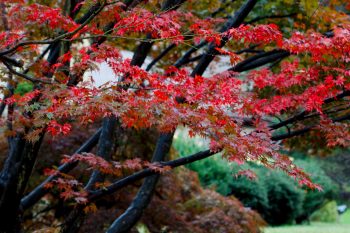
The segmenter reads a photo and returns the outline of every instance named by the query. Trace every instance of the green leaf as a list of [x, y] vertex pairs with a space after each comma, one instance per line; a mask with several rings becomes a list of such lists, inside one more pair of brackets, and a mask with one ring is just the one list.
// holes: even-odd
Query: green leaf
[[33, 89], [33, 84], [28, 82], [20, 82], [19, 84], [18, 82], [16, 89], [14, 91], [15, 94], [18, 94], [22, 96], [23, 95], [27, 93], [32, 91]]
[[317, 0], [302, 0], [300, 3], [302, 7], [303, 7], [305, 11], [307, 16], [309, 17], [313, 15], [317, 9], [319, 5], [319, 1]]

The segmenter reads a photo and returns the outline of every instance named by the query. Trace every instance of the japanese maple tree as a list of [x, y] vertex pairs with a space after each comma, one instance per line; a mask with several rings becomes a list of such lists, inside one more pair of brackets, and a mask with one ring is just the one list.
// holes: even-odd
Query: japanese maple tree
[[[273, 12], [269, 1], [260, 0], [228, 1], [214, 1], [208, 6], [206, 1], [180, 0], [124, 0], [65, 0], [49, 1], [1, 0], [0, 65], [3, 96], [1, 102], [1, 132], [8, 144], [0, 175], [0, 232], [17, 232], [21, 229], [23, 213], [54, 189], [59, 192], [59, 198], [75, 204], [61, 227], [61, 232], [77, 232], [89, 210], [94, 209], [96, 201], [142, 179], [143, 183], [129, 208], [111, 224], [107, 232], [128, 232], [140, 217], [150, 200], [160, 175], [172, 169], [222, 152], [224, 159], [241, 164], [247, 161], [258, 163], [272, 169], [281, 169], [300, 183], [314, 189], [320, 189], [303, 170], [294, 165], [288, 156], [281, 154], [281, 149], [292, 145], [288, 139], [299, 136], [310, 145], [323, 142], [326, 147], [348, 146], [350, 142], [349, 119], [350, 69], [350, 38], [349, 5], [346, 0], [321, 3], [314, 1], [276, 1]], [[101, 126], [78, 150], [68, 155], [56, 154], [62, 164], [53, 164], [44, 171], [48, 178], [32, 190], [27, 189], [33, 171], [45, 137], [70, 136], [74, 123], [84, 128], [102, 122]], [[199, 135], [210, 140], [208, 150], [174, 160], [167, 159], [175, 131], [178, 126], [187, 126], [190, 136]], [[152, 156], [135, 154], [131, 158], [114, 156], [116, 150], [123, 148], [119, 141], [126, 133], [136, 135], [143, 130], [153, 130], [158, 136]], [[86, 74], [97, 69], [106, 63], [114, 73], [114, 79], [97, 87]], [[70, 174], [71, 169], [81, 165], [88, 167], [90, 172], [87, 182]], [[227, 57], [231, 68], [216, 72], [221, 60]], [[132, 59], [122, 57], [122, 51], [134, 51]], [[251, 171], [241, 171], [240, 174], [254, 177]], [[147, 57], [154, 59], [148, 65], [144, 65]], [[89, 153], [96, 146], [96, 153]]]

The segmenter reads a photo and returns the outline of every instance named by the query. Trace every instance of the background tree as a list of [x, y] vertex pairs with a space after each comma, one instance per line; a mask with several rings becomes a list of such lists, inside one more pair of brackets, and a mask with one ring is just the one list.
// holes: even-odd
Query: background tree
[[[130, 205], [110, 226], [107, 232], [128, 232], [140, 217], [150, 201], [161, 174], [173, 168], [205, 158], [221, 151], [226, 159], [242, 164], [247, 160], [260, 163], [269, 168], [280, 169], [310, 188], [318, 188], [304, 171], [293, 164], [289, 158], [279, 152], [282, 140], [301, 135], [311, 144], [324, 140], [327, 147], [347, 146], [349, 142], [348, 111], [350, 34], [349, 19], [345, 12], [349, 6], [345, 1], [329, 1], [325, 4], [314, 1], [277, 1], [276, 5], [262, 0], [197, 2], [181, 0], [149, 1], [132, 0], [120, 1], [98, 0], [76, 1], [3, 1], [1, 5], [2, 31], [0, 35], [0, 56], [4, 96], [1, 106], [3, 133], [8, 143], [0, 177], [0, 219], [8, 224], [1, 224], [0, 232], [19, 232], [21, 225], [23, 212], [31, 207], [53, 188], [63, 200], [75, 202], [75, 207], [66, 209], [69, 214], [61, 228], [62, 232], [75, 232], [79, 230], [88, 211], [96, 201], [144, 178], [143, 184]], [[65, 156], [59, 168], [46, 170], [48, 178], [32, 190], [26, 190], [36, 163], [39, 150], [45, 137], [55, 137], [61, 134], [69, 137], [73, 122], [79, 123], [81, 128], [100, 123], [101, 127], [70, 156]], [[204, 136], [211, 141], [209, 149], [186, 157], [168, 161], [166, 157], [170, 149], [174, 133], [178, 125], [184, 125], [190, 129], [188, 134]], [[98, 87], [94, 86], [83, 77], [86, 71], [97, 69], [105, 61], [115, 74], [115, 80]], [[215, 58], [229, 56], [232, 68], [213, 75], [204, 73], [211, 63], [215, 68]], [[91, 175], [82, 174], [79, 179], [66, 174], [80, 163], [92, 169]], [[126, 149], [144, 142], [147, 137], [147, 146], [141, 145], [141, 153], [130, 154]], [[135, 50], [132, 59], [122, 59], [121, 50]], [[155, 57], [146, 69], [141, 68], [147, 56]], [[249, 170], [239, 172], [250, 177], [255, 175]], [[96, 144], [97, 148], [94, 154], [88, 153]], [[292, 147], [293, 140], [285, 144]]]

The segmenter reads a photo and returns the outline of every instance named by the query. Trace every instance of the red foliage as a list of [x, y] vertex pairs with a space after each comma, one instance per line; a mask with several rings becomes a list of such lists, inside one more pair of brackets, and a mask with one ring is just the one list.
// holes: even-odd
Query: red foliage
[[[69, 135], [72, 120], [84, 126], [107, 116], [115, 116], [123, 128], [142, 129], [154, 128], [162, 132], [173, 132], [180, 124], [190, 128], [191, 135], [197, 135], [211, 139], [210, 149], [214, 151], [222, 150], [227, 159], [241, 164], [247, 161], [257, 162], [271, 168], [280, 169], [312, 188], [318, 188], [303, 171], [293, 165], [289, 158], [279, 153], [281, 146], [273, 140], [274, 132], [268, 123], [273, 116], [287, 118], [302, 110], [310, 118], [317, 116], [315, 120], [306, 123], [310, 130], [320, 127], [328, 141], [329, 146], [348, 145], [349, 132], [340, 129], [348, 128], [348, 123], [336, 123], [340, 117], [346, 115], [349, 106], [338, 102], [336, 97], [350, 90], [350, 24], [338, 25], [331, 28], [332, 36], [312, 30], [304, 32], [295, 31], [288, 37], [274, 24], [252, 26], [244, 25], [218, 33], [216, 27], [223, 20], [202, 19], [197, 15], [183, 11], [168, 10], [163, 12], [153, 12], [150, 7], [134, 7], [129, 9], [123, 4], [107, 1], [96, 1], [97, 7], [91, 17], [83, 23], [77, 23], [53, 4], [53, 7], [37, 3], [31, 4], [26, 1], [3, 1], [8, 14], [6, 18], [11, 29], [0, 33], [0, 59], [6, 72], [37, 83], [35, 90], [22, 96], [14, 95], [3, 102], [16, 108], [10, 112], [11, 127], [15, 133], [33, 134], [30, 141], [34, 141], [42, 131], [50, 132], [52, 136]], [[284, 50], [293, 56], [278, 69], [265, 69], [249, 72], [245, 80], [239, 73], [227, 71], [208, 77], [189, 72], [187, 68], [166, 67], [150, 72], [132, 64], [129, 59], [123, 59], [113, 40], [139, 40], [143, 42], [168, 42], [183, 46], [189, 43], [197, 44], [201, 41], [212, 42], [209, 47], [223, 55], [229, 55], [233, 64], [238, 62], [239, 58], [235, 52], [222, 47], [226, 41], [248, 46], [264, 47], [267, 52]], [[140, 169], [145, 166], [162, 173], [169, 169], [153, 164], [142, 163], [135, 154], [135, 159], [113, 164], [91, 154], [72, 156], [64, 161], [77, 160], [87, 163], [90, 167], [108, 174], [119, 173], [120, 169]], [[98, 87], [94, 87], [88, 82], [82, 82], [84, 71], [97, 69], [103, 61], [113, 70], [116, 79]], [[55, 64], [35, 60], [46, 44], [70, 42], [70, 51], [62, 54]], [[60, 178], [55, 181], [64, 198], [74, 198], [78, 183]], [[27, 61], [28, 71], [21, 73], [12, 68], [12, 59]], [[105, 22], [116, 22], [106, 34], [102, 29]], [[253, 130], [247, 130], [245, 118], [250, 118]], [[91, 46], [81, 42], [91, 38], [97, 39]], [[74, 7], [75, 11], [86, 4], [82, 3]], [[104, 39], [109, 40], [102, 45], [97, 44]], [[12, 84], [12, 75], [5, 80]], [[328, 104], [335, 101], [336, 109]], [[84, 198], [77, 201], [84, 202]]]

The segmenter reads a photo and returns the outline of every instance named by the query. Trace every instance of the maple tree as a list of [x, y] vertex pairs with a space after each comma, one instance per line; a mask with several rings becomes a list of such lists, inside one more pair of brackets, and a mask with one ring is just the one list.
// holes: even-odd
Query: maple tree
[[[0, 38], [1, 81], [5, 83], [1, 105], [2, 135], [7, 138], [8, 146], [0, 177], [0, 220], [8, 224], [0, 224], [0, 232], [17, 232], [21, 227], [21, 215], [53, 189], [57, 189], [62, 199], [76, 203], [61, 227], [62, 232], [77, 232], [88, 211], [95, 208], [94, 202], [144, 178], [142, 186], [128, 209], [111, 224], [107, 232], [127, 232], [137, 221], [149, 202], [160, 175], [176, 167], [222, 152], [225, 159], [241, 164], [247, 161], [255, 162], [270, 168], [282, 170], [302, 184], [314, 189], [322, 189], [313, 183], [305, 172], [293, 164], [289, 157], [279, 153], [282, 146], [293, 146], [287, 139], [298, 136], [309, 137], [309, 144], [323, 142], [329, 147], [348, 146], [350, 141], [349, 122], [350, 62], [350, 28], [347, 1], [332, 1], [314, 6], [310, 1], [281, 1], [276, 4], [289, 5], [280, 14], [263, 16], [254, 12], [258, 5], [269, 5], [264, 1], [253, 0], [239, 1], [216, 1], [211, 10], [203, 11], [201, 5], [189, 0], [172, 0], [156, 1], [128, 0], [122, 1], [104, 0], [28, 1], [20, 0], [12, 1], [2, 0], [0, 4], [2, 20]], [[32, 190], [26, 190], [38, 156], [44, 137], [70, 136], [73, 122], [83, 127], [101, 121], [102, 125], [91, 138], [70, 156], [65, 156], [60, 167], [44, 170], [48, 178]], [[132, 158], [116, 158], [112, 155], [118, 148], [118, 139], [128, 130], [134, 133], [146, 129], [156, 130], [159, 134], [152, 157], [135, 154]], [[211, 140], [208, 150], [167, 162], [166, 156], [169, 152], [175, 129], [182, 125], [188, 127], [190, 135], [199, 135]], [[115, 79], [97, 87], [83, 75], [87, 72], [98, 69], [100, 63], [106, 63], [114, 73]], [[79, 164], [83, 164], [92, 170], [86, 184], [68, 173]], [[222, 57], [229, 57], [231, 68], [213, 75], [204, 73], [212, 63], [217, 65]], [[134, 49], [133, 59], [124, 59], [120, 52]], [[17, 88], [24, 84], [32, 87], [22, 93], [16, 92]], [[144, 70], [143, 65], [147, 56], [155, 58]], [[240, 174], [254, 177], [251, 171], [241, 171]], [[90, 153], [96, 144], [96, 154]]]

